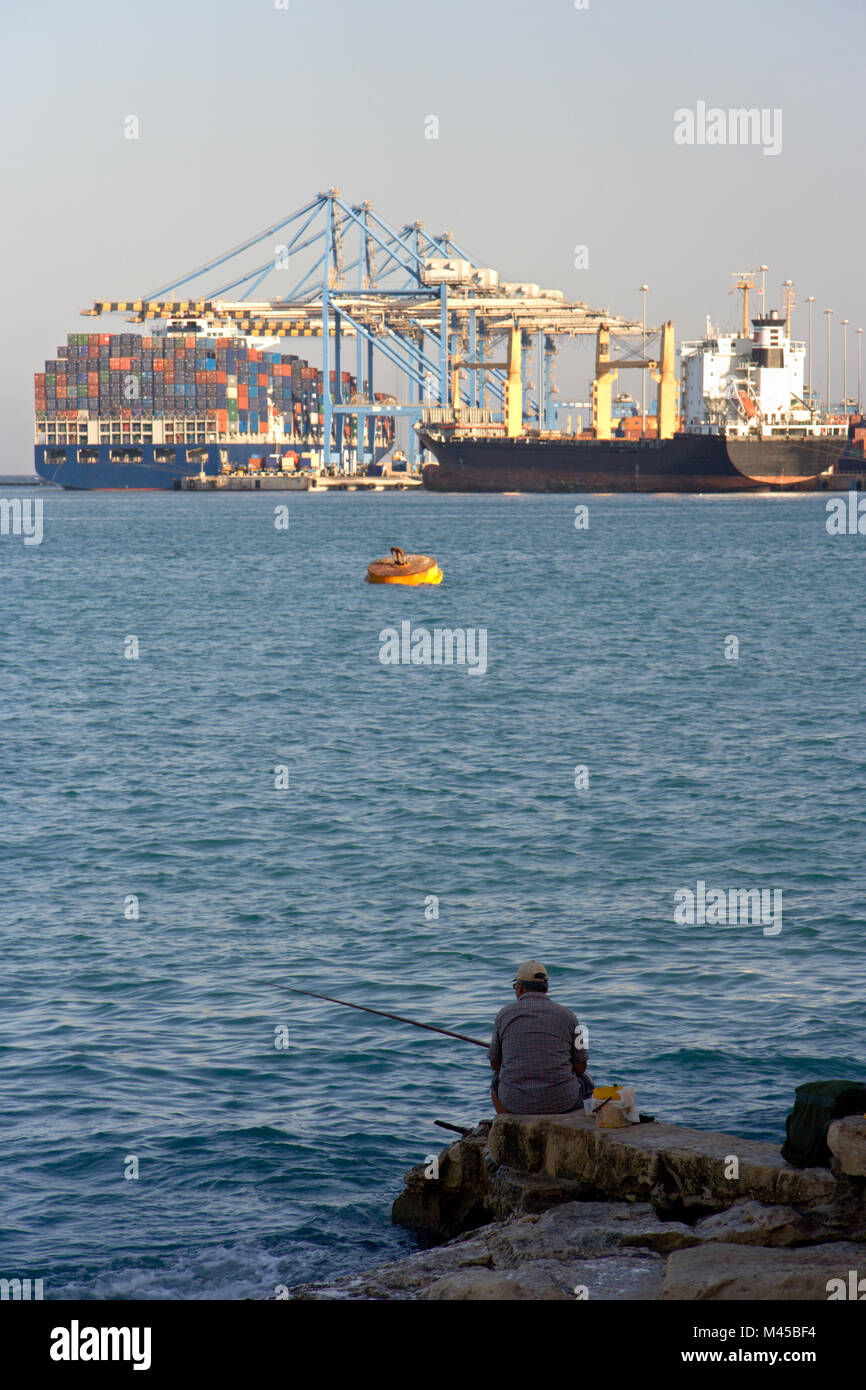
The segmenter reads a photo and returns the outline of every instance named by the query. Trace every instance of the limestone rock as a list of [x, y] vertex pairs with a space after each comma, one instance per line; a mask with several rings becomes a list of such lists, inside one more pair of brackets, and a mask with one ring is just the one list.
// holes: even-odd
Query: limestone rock
[[722, 1243], [708, 1242], [698, 1246], [674, 1252], [667, 1260], [662, 1296], [663, 1300], [711, 1301], [824, 1300], [828, 1298], [828, 1281], [835, 1278], [848, 1279], [848, 1271], [862, 1265], [863, 1246], [848, 1242], [781, 1250]]
[[630, 1255], [624, 1252], [620, 1255], [584, 1260], [576, 1267], [577, 1277], [574, 1283], [586, 1287], [589, 1301], [655, 1301], [661, 1298], [665, 1267], [665, 1261], [658, 1255], [635, 1250]]
[[563, 1259], [600, 1256], [620, 1252], [623, 1248], [636, 1247], [662, 1254], [689, 1244], [697, 1243], [698, 1239], [689, 1228], [678, 1223], [661, 1221], [648, 1203], [571, 1202], [552, 1209], [536, 1219], [530, 1217], [488, 1228], [485, 1238], [498, 1266], [510, 1266], [526, 1260], [544, 1257]]
[[851, 1115], [832, 1122], [827, 1130], [827, 1143], [841, 1173], [849, 1177], [861, 1178], [866, 1177], [866, 1116]]
[[489, 1147], [494, 1161], [522, 1171], [579, 1181], [584, 1196], [649, 1199], [661, 1210], [693, 1216], [721, 1210], [740, 1198], [802, 1206], [831, 1200], [837, 1180], [824, 1168], [797, 1170], [786, 1165], [777, 1146], [726, 1135], [655, 1122], [605, 1131], [580, 1112], [574, 1116], [497, 1116], [490, 1130]]
[[464, 1237], [451, 1244], [411, 1254], [358, 1275], [345, 1276], [326, 1284], [311, 1284], [292, 1291], [294, 1297], [318, 1300], [328, 1299], [355, 1300], [413, 1300], [424, 1294], [435, 1280], [447, 1274], [477, 1266], [482, 1269], [490, 1267], [492, 1258], [484, 1241]]
[[392, 1221], [428, 1240], [446, 1240], [466, 1230], [482, 1224], [491, 1217], [489, 1171], [485, 1159], [486, 1134], [476, 1133], [451, 1144], [438, 1156], [438, 1177], [428, 1176], [428, 1165], [418, 1164], [405, 1175], [405, 1188], [392, 1205]]
[[576, 1179], [552, 1178], [542, 1173], [527, 1173], [502, 1165], [490, 1175], [490, 1194], [489, 1199], [492, 1215], [502, 1221], [515, 1214], [540, 1214], [561, 1203], [575, 1201], [585, 1195], [585, 1185]]
[[809, 1219], [815, 1223], [816, 1228], [826, 1233], [826, 1239], [866, 1241], [866, 1183], [862, 1179], [841, 1177], [832, 1199], [818, 1206], [810, 1206], [808, 1210]]
[[478, 1269], [462, 1271], [437, 1280], [423, 1297], [428, 1300], [489, 1300], [504, 1301], [523, 1300], [546, 1301], [574, 1299], [573, 1287], [568, 1281], [570, 1273], [567, 1267], [549, 1262], [536, 1262], [516, 1270], [486, 1271]]
[[522, 1264], [514, 1269], [495, 1271], [470, 1270], [444, 1277], [432, 1285], [425, 1297], [429, 1300], [514, 1300], [590, 1302], [601, 1299], [633, 1301], [659, 1299], [663, 1276], [663, 1262], [657, 1255], [635, 1254], [581, 1261], [537, 1260]]
[[798, 1170], [785, 1163], [776, 1145], [656, 1122], [605, 1131], [581, 1113], [551, 1116], [500, 1116], [441, 1151], [435, 1178], [423, 1164], [411, 1170], [393, 1209], [394, 1221], [413, 1230], [427, 1243], [448, 1242], [354, 1278], [298, 1291], [299, 1298], [478, 1300], [578, 1300], [575, 1289], [586, 1289], [588, 1298], [655, 1299], [677, 1299], [824, 1298], [828, 1279], [844, 1277], [866, 1260], [866, 1183], [862, 1177], [864, 1122], [854, 1116], [831, 1126], [837, 1172], [824, 1168]]
[[[698, 1240], [687, 1227], [661, 1221], [649, 1204], [569, 1202], [551, 1209], [541, 1215], [527, 1214], [491, 1224], [435, 1248], [413, 1254], [360, 1275], [340, 1279], [329, 1285], [313, 1285], [297, 1291], [295, 1297], [311, 1299], [336, 1298], [376, 1300], [434, 1298], [576, 1298], [575, 1287], [586, 1288], [588, 1297], [659, 1298], [664, 1269], [662, 1254]], [[447, 1279], [439, 1293], [433, 1294], [433, 1286]]]
[[694, 1228], [694, 1235], [703, 1242], [721, 1242], [772, 1247], [783, 1247], [806, 1242], [815, 1236], [815, 1225], [788, 1206], [771, 1206], [752, 1200], [741, 1200], [728, 1209], [698, 1221]]

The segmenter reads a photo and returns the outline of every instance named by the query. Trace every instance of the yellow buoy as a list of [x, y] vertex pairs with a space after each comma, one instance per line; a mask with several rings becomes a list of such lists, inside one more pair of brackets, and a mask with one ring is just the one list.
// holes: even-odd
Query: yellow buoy
[[366, 578], [369, 583], [414, 585], [427, 584], [439, 584], [444, 576], [435, 559], [429, 556], [418, 554], [405, 554], [399, 547], [391, 546], [391, 555], [374, 561], [369, 565]]

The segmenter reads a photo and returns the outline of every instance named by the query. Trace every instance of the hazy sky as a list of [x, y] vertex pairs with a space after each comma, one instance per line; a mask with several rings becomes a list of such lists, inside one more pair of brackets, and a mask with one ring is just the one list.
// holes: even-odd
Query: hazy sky
[[[708, 312], [715, 321], [736, 320], [731, 272], [767, 263], [768, 308], [788, 277], [797, 285], [796, 333], [806, 338], [805, 295], [815, 295], [815, 382], [825, 379], [826, 307], [833, 308], [834, 382], [841, 386], [841, 319], [849, 318], [849, 393], [856, 392], [857, 326], [866, 326], [863, 256], [865, 0], [725, 0], [588, 0], [588, 10], [569, 0], [440, 0], [434, 7], [389, 0], [289, 0], [285, 10], [270, 0], [40, 0], [0, 0], [3, 125], [3, 329], [0, 398], [4, 422], [0, 471], [32, 470], [33, 376], [70, 331], [126, 331], [124, 319], [82, 320], [78, 312], [95, 298], [136, 298], [263, 228], [333, 184], [352, 202], [368, 199], [392, 223], [421, 218], [433, 233], [448, 227], [475, 257], [507, 278], [532, 280], [621, 313], [640, 317], [639, 284], [650, 284], [648, 319], [674, 318], [679, 339], [701, 333]], [[699, 104], [781, 110], [781, 152], [770, 156], [758, 145], [677, 145], [673, 112]], [[586, 372], [560, 375], [562, 394], [586, 390]], [[589, 247], [589, 268], [574, 269], [574, 247]], [[425, 139], [425, 117], [439, 119], [439, 139]], [[138, 117], [139, 139], [125, 139], [125, 118]]]

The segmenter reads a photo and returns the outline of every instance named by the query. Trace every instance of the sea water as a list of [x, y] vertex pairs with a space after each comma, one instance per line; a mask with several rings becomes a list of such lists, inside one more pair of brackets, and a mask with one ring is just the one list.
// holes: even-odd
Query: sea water
[[[586, 1028], [596, 1084], [632, 1083], [640, 1108], [661, 1118], [781, 1143], [795, 1085], [809, 1079], [864, 1075], [863, 965], [866, 744], [863, 719], [866, 537], [828, 534], [825, 498], [59, 493], [45, 493], [41, 542], [0, 535], [2, 742], [2, 1176], [0, 1276], [43, 1278], [45, 1298], [268, 1298], [283, 1287], [359, 1270], [413, 1247], [389, 1216], [405, 1170], [448, 1142], [434, 1119], [470, 1124], [490, 1114], [489, 1064], [482, 1048], [288, 992], [307, 988], [486, 1039], [521, 959], [546, 963], [553, 997], [574, 1008]], [[436, 556], [446, 576], [439, 587], [369, 586], [365, 566], [394, 545]], [[452, 661], [425, 659], [423, 631], [450, 633]], [[459, 634], [484, 634], [484, 669], [460, 659]], [[384, 659], [389, 631], [410, 631], [407, 661]]]

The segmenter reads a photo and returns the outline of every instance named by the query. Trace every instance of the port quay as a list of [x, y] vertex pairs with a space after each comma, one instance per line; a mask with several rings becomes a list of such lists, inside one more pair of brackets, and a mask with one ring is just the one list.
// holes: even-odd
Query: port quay
[[[98, 300], [82, 313], [91, 318], [123, 315], [142, 332], [71, 334], [35, 378], [35, 468], [39, 478], [71, 490], [280, 491], [393, 491], [690, 492], [862, 490], [866, 485], [866, 423], [847, 397], [839, 414], [813, 390], [811, 327], [808, 347], [791, 336], [794, 283], [786, 280], [780, 308], [769, 308], [753, 271], [734, 273], [743, 311], [739, 330], [707, 327], [703, 340], [681, 343], [678, 381], [673, 321], [639, 323], [532, 282], [503, 281], [495, 268], [479, 264], [448, 231], [432, 236], [421, 221], [390, 225], [366, 202], [350, 205], [334, 187], [239, 246], [136, 300]], [[584, 337], [594, 340], [594, 372], [589, 401], [563, 401], [556, 387], [555, 364], [559, 341]], [[276, 268], [290, 272], [292, 291], [278, 299], [224, 298], [231, 292], [253, 295]], [[315, 340], [321, 367], [284, 350], [286, 338]], [[640, 404], [622, 388], [629, 370], [640, 374]], [[379, 390], [383, 369], [400, 383], [396, 392]], [[760, 312], [750, 316], [750, 292], [760, 294]], [[276, 247], [261, 264], [262, 242]], [[656, 392], [647, 410], [647, 381]]]
[[[580, 425], [580, 415], [556, 401], [554, 361], [559, 338], [596, 335], [602, 326], [624, 346], [621, 360], [637, 367], [658, 330], [529, 282], [501, 282], [497, 270], [480, 264], [449, 233], [430, 234], [419, 219], [401, 226], [386, 222], [368, 202], [350, 204], [332, 187], [241, 245], [139, 299], [95, 301], [84, 313], [91, 318], [124, 315], [136, 332], [72, 334], [35, 379], [36, 471], [42, 478], [73, 489], [200, 488], [272, 487], [296, 472], [312, 476], [294, 487], [328, 489], [366, 485], [379, 490], [419, 485], [423, 448], [417, 429], [459, 424], [482, 432], [517, 433], [525, 426], [544, 433]], [[289, 294], [276, 300], [254, 300], [256, 289], [275, 267], [295, 281]], [[285, 351], [287, 339], [316, 339], [321, 368]], [[377, 389], [379, 373], [387, 363], [402, 383], [400, 396]], [[395, 447], [397, 422], [409, 425], [404, 449]], [[262, 264], [263, 242], [272, 256]]]

